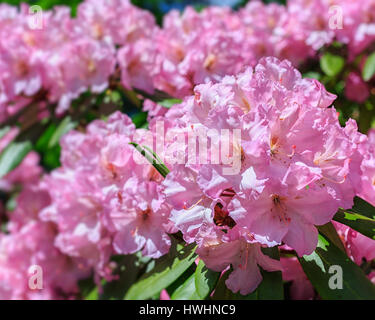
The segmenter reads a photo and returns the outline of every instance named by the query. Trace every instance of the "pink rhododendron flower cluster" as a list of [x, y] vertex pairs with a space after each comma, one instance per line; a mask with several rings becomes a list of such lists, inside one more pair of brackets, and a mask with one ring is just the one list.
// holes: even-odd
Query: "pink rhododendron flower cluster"
[[[302, 78], [300, 73], [287, 61], [274, 58], [263, 58], [256, 67], [234, 76], [226, 76], [220, 82], [203, 84], [196, 87], [193, 95], [173, 107], [163, 116], [157, 115], [151, 120], [150, 129], [136, 129], [129, 117], [117, 111], [106, 120], [95, 120], [87, 126], [86, 132], [72, 131], [62, 137], [61, 167], [46, 175], [37, 186], [27, 185], [17, 199], [17, 205], [10, 217], [8, 228], [11, 233], [2, 237], [10, 242], [25, 230], [39, 228], [51, 230], [48, 247], [56, 251], [63, 262], [69, 261], [71, 283], [93, 271], [98, 282], [103, 277], [111, 281], [114, 266], [110, 259], [113, 254], [128, 254], [141, 251], [144, 256], [157, 258], [168, 252], [171, 242], [168, 234], [180, 231], [187, 243], [196, 242], [198, 255], [211, 270], [224, 271], [230, 266], [234, 269], [225, 283], [231, 291], [247, 294], [256, 289], [262, 279], [259, 267], [269, 271], [281, 270], [286, 263], [271, 258], [262, 252], [263, 248], [286, 244], [300, 256], [312, 253], [317, 243], [317, 226], [331, 221], [338, 208], [352, 208], [354, 196], [362, 192], [363, 176], [366, 166], [368, 138], [358, 132], [354, 121], [349, 121], [345, 127], [340, 126], [336, 111], [331, 105], [335, 98], [316, 80]], [[128, 143], [133, 142], [154, 149], [160, 147], [159, 126], [161, 121], [165, 130], [165, 148], [159, 153], [170, 170], [165, 179]], [[211, 130], [206, 161], [201, 163], [201, 153], [192, 154], [184, 140], [189, 137], [189, 130], [201, 138]], [[217, 163], [213, 150], [224, 150], [227, 142], [233, 153], [221, 152]], [[226, 137], [218, 134], [223, 130], [232, 131], [240, 130], [239, 140], [234, 133]], [[286, 279], [304, 281], [303, 277], [285, 274]], [[73, 284], [63, 292], [74, 294], [76, 289]], [[3, 265], [8, 268], [7, 258], [11, 253], [5, 253]], [[304, 297], [307, 292], [296, 292], [296, 298]], [[56, 290], [60, 280], [50, 285]], [[8, 289], [7, 281], [1, 284]], [[177, 162], [180, 156], [185, 162]]]
[[[57, 233], [56, 227], [53, 223], [41, 221], [39, 214], [42, 210], [51, 204], [51, 198], [48, 192], [40, 187], [39, 178], [41, 170], [37, 163], [39, 159], [31, 152], [17, 169], [13, 171], [1, 180], [2, 188], [12, 188], [17, 184], [22, 185], [23, 190], [18, 194], [15, 200], [15, 208], [7, 211], [7, 233], [0, 232], [0, 299], [72, 299], [79, 293], [78, 280], [88, 277], [91, 271], [83, 259], [76, 259], [63, 254], [55, 244]], [[38, 284], [43, 286], [43, 290], [35, 290], [37, 281], [31, 277], [36, 275], [36, 271], [42, 279]]]
[[82, 93], [90, 88], [94, 92], [101, 92], [107, 86], [108, 78], [114, 70], [115, 62], [114, 50], [112, 46], [103, 41], [97, 41], [78, 28], [77, 23], [70, 16], [70, 10], [61, 6], [52, 11], [44, 12], [41, 28], [31, 25], [28, 5], [22, 5], [19, 13], [13, 8], [6, 5], [1, 5], [0, 11], [10, 11], [10, 14], [1, 18], [0, 66], [1, 74], [0, 83], [2, 99], [0, 101], [2, 109], [6, 109], [8, 113], [25, 97], [40, 99], [36, 93], [40, 93], [51, 102], [58, 102], [58, 111], [66, 110], [70, 105], [71, 100], [78, 97]]
[[[40, 28], [33, 25], [28, 6], [22, 5], [20, 10], [4, 4], [0, 6], [0, 72], [0, 111], [1, 121], [33, 102], [47, 100], [51, 103], [57, 103], [57, 112], [62, 112], [69, 108], [71, 101], [87, 90], [97, 94], [107, 88], [110, 82], [121, 77], [121, 82], [127, 89], [136, 88], [151, 94], [155, 89], [164, 91], [179, 99], [190, 95], [195, 85], [211, 81], [217, 82], [225, 75], [237, 74], [248, 66], [254, 66], [262, 56], [272, 56], [289, 60], [296, 66], [310, 58], [316, 57], [317, 50], [336, 39], [350, 46], [354, 56], [363, 51], [374, 39], [374, 24], [372, 15], [374, 0], [356, 2], [345, 0], [330, 1], [326, 0], [307, 1], [301, 0], [289, 0], [287, 6], [272, 4], [266, 5], [259, 1], [251, 1], [246, 7], [236, 11], [223, 7], [208, 7], [198, 13], [191, 7], [186, 8], [182, 14], [173, 10], [165, 16], [162, 27], [158, 27], [151, 13], [133, 6], [128, 0], [91, 1], [87, 0], [78, 5], [77, 17], [72, 18], [67, 7], [57, 7], [52, 11], [43, 12]], [[329, 10], [334, 5], [342, 8], [344, 29], [332, 27], [330, 23], [336, 11]], [[357, 83], [352, 75], [350, 83]]]
[[[85, 0], [78, 6], [77, 17], [73, 18], [65, 6], [43, 13], [42, 29], [30, 27], [29, 7], [22, 4], [20, 11], [7, 5], [0, 5], [0, 123], [10, 118], [29, 105], [37, 106], [39, 120], [50, 113], [49, 104], [56, 104], [58, 114], [67, 111], [72, 101], [87, 91], [99, 94], [112, 87], [126, 89], [123, 93], [144, 96], [143, 110], [148, 112], [148, 129], [137, 128], [129, 116], [117, 111], [105, 119], [83, 122], [60, 138], [61, 166], [43, 175], [39, 155], [31, 150], [17, 168], [0, 178], [0, 189], [13, 195], [14, 208], [0, 206], [0, 299], [62, 299], [79, 297], [78, 281], [92, 276], [97, 285], [116, 279], [114, 255], [127, 255], [140, 252], [142, 256], [156, 259], [168, 253], [174, 237], [196, 245], [196, 253], [208, 268], [221, 273], [231, 270], [225, 284], [232, 292], [247, 295], [259, 287], [265, 271], [282, 271], [284, 281], [291, 281], [290, 294], [293, 299], [312, 299], [317, 295], [294, 254], [300, 257], [313, 253], [318, 243], [318, 227], [331, 222], [338, 209], [352, 209], [354, 196], [358, 196], [375, 206], [375, 132], [360, 134], [355, 120], [349, 119], [343, 127], [333, 103], [336, 98], [317, 80], [303, 77], [295, 67], [315, 57], [323, 46], [338, 40], [349, 46], [351, 61], [374, 41], [374, 0], [359, 3], [347, 0], [289, 0], [286, 6], [252, 1], [238, 12], [228, 8], [209, 7], [198, 12], [188, 6], [182, 13], [173, 10], [165, 16], [160, 28], [151, 14], [134, 6], [127, 0]], [[357, 265], [375, 259], [375, 241], [339, 223], [334, 223], [349, 256]], [[367, 100], [371, 91], [369, 83], [363, 81], [358, 70], [351, 70], [346, 79], [345, 93], [348, 99], [361, 103]], [[30, 287], [30, 266], [43, 268], [44, 291], [33, 291]], [[136, 144], [161, 158], [166, 170], [165, 176], [135, 149]], [[182, 101], [168, 109], [149, 99], [158, 90]], [[0, 139], [0, 153], [24, 128], [10, 127]], [[339, 6], [343, 11], [345, 29], [333, 28], [331, 6]], [[280, 250], [284, 254], [279, 260], [268, 255], [268, 250]], [[169, 299], [169, 293], [162, 290], [162, 299]]]
[[[166, 118], [174, 116], [174, 109], [185, 110], [183, 117], [177, 116], [176, 123], [180, 126], [192, 125], [202, 133], [211, 129], [241, 129], [241, 141], [233, 141], [233, 148], [238, 150], [241, 163], [239, 172], [235, 174], [225, 174], [225, 159], [221, 159], [222, 164], [199, 164], [173, 168], [163, 183], [167, 200], [172, 206], [171, 219], [182, 232], [186, 241], [198, 243], [198, 252], [207, 265], [214, 270], [222, 270], [230, 264], [236, 269], [227, 282], [228, 287], [243, 294], [251, 292], [260, 282], [260, 272], [254, 272], [257, 263], [266, 269], [276, 270], [275, 264], [261, 254], [260, 246], [273, 246], [284, 243], [293, 248], [300, 256], [312, 253], [316, 246], [318, 233], [315, 225], [323, 225], [331, 220], [339, 207], [351, 208], [359, 184], [360, 162], [351, 160], [362, 158], [349, 121], [347, 129], [340, 126], [335, 109], [330, 107], [335, 97], [327, 92], [321, 84], [315, 80], [302, 78], [299, 72], [287, 61], [280, 61], [274, 58], [265, 58], [255, 68], [235, 77], [226, 76], [220, 83], [199, 85], [195, 89], [195, 94], [167, 113]], [[218, 140], [212, 139], [210, 149], [223, 147], [216, 144]]]
[[[0, 298], [5, 300], [12, 299], [63, 299], [72, 298], [74, 293], [78, 292], [77, 280], [88, 276], [88, 270], [83, 268], [79, 268], [80, 265], [61, 253], [54, 245], [55, 229], [53, 225], [37, 221], [33, 221], [26, 224], [18, 231], [9, 235], [0, 234]], [[34, 290], [30, 284], [30, 276], [36, 271], [29, 268], [33, 266], [39, 266], [43, 271], [43, 290]]]
[[55, 244], [63, 252], [70, 256], [84, 258], [102, 277], [111, 272], [108, 268], [108, 260], [113, 251], [119, 254], [129, 254], [141, 250], [144, 255], [157, 258], [169, 251], [170, 241], [167, 233], [170, 229], [168, 218], [170, 209], [164, 202], [160, 189], [161, 176], [149, 163], [139, 164], [133, 159], [145, 160], [128, 142], [148, 143], [144, 138], [145, 129], [137, 129], [127, 116], [118, 112], [110, 116], [107, 121], [96, 120], [88, 126], [86, 133], [72, 131], [62, 139], [62, 167], [43, 179], [46, 190], [50, 190], [52, 203], [40, 213], [41, 219], [56, 222], [59, 232]]

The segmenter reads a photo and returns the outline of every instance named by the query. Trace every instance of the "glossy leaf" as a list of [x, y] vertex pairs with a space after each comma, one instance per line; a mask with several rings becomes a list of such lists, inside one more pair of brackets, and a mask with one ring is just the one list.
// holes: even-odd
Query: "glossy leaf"
[[320, 64], [321, 68], [325, 74], [331, 77], [335, 76], [340, 73], [344, 66], [345, 62], [344, 58], [340, 56], [334, 55], [330, 53], [326, 53], [321, 57], [320, 62]]
[[172, 300], [199, 300], [203, 299], [198, 295], [196, 288], [195, 281], [195, 274], [192, 274], [185, 282], [174, 291], [171, 297]]
[[350, 212], [354, 212], [372, 219], [375, 219], [375, 207], [371, 205], [371, 204], [359, 197], [355, 197], [354, 200], [354, 205], [352, 209], [348, 210]]
[[59, 144], [60, 138], [65, 134], [71, 130], [74, 129], [77, 124], [76, 122], [72, 121], [70, 117], [68, 115], [57, 127], [50, 139], [48, 143], [48, 148], [52, 148]]
[[197, 257], [195, 253], [195, 244], [191, 244], [187, 246], [177, 245], [170, 249], [169, 253], [157, 260], [153, 269], [149, 272], [145, 274], [134, 284], [133, 284], [124, 298], [128, 300], [141, 300], [150, 298], [171, 284], [191, 266]]
[[367, 57], [362, 73], [362, 76], [365, 81], [369, 81], [375, 74], [375, 52], [373, 53]]
[[197, 295], [202, 299], [204, 299], [212, 292], [216, 285], [219, 279], [220, 273], [221, 272], [216, 272], [211, 270], [207, 268], [202, 260], [200, 260], [196, 269], [194, 278]]
[[335, 228], [331, 222], [325, 225], [321, 226], [318, 227], [319, 232], [325, 236], [335, 245], [341, 250], [344, 252], [346, 252], [345, 248]]
[[[375, 299], [375, 286], [369, 280], [359, 266], [358, 266], [343, 252], [338, 248], [326, 237], [320, 234], [317, 248], [312, 254], [298, 258], [306, 274], [316, 290], [323, 299]], [[335, 278], [332, 278], [337, 272], [335, 268], [342, 268], [342, 289], [336, 289], [332, 284]]]
[[3, 151], [0, 155], [0, 178], [1, 178], [14, 169], [20, 164], [25, 157], [32, 149], [32, 145], [30, 141], [25, 141], [23, 142], [13, 142], [8, 145]]
[[368, 237], [375, 240], [375, 220], [363, 215], [354, 212], [342, 210], [340, 209], [334, 217], [334, 220], [341, 223], [346, 225]]

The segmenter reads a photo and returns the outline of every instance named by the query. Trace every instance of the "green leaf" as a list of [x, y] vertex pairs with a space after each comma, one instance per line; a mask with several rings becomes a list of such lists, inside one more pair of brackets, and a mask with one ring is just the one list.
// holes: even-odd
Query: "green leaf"
[[[266, 271], [261, 268], [261, 272], [263, 277], [263, 280], [260, 285], [257, 289], [253, 294], [257, 297], [258, 300], [282, 300], [284, 297], [283, 283], [282, 279], [282, 275], [281, 271], [277, 271], [273, 272]], [[271, 247], [269, 248], [262, 248], [263, 253], [274, 259], [280, 260], [278, 247]]]
[[8, 173], [17, 167], [21, 163], [24, 158], [32, 149], [32, 145], [30, 141], [26, 141], [22, 142], [13, 142], [8, 145], [3, 151], [0, 155], [0, 178], [4, 177]]
[[176, 104], [180, 104], [182, 101], [181, 99], [177, 99], [173, 98], [171, 99], [166, 99], [158, 102], [158, 104], [164, 107], [169, 109], [170, 108], [174, 105]]
[[107, 281], [102, 285], [102, 291], [99, 295], [99, 299], [104, 300], [119, 300], [123, 299], [126, 293], [129, 289], [133, 283], [135, 283], [140, 274], [140, 271], [143, 264], [137, 256], [135, 254], [131, 255], [120, 255], [115, 257], [118, 258], [117, 267], [113, 274], [119, 278], [117, 280]]
[[131, 118], [136, 127], [136, 128], [140, 128], [144, 127], [147, 123], [147, 117], [148, 113], [146, 112], [136, 112]]
[[367, 217], [363, 215], [347, 210], [340, 209], [334, 217], [334, 220], [341, 223], [346, 225], [368, 237], [375, 240], [375, 220]]
[[193, 273], [185, 282], [174, 291], [171, 297], [172, 300], [199, 300], [203, 299], [198, 295], [196, 288], [195, 281], [195, 276]]
[[362, 73], [362, 78], [363, 76], [364, 81], [369, 81], [375, 74], [375, 52], [373, 53], [367, 57]]
[[320, 60], [320, 64], [321, 68], [325, 74], [331, 77], [335, 76], [340, 73], [343, 68], [345, 64], [345, 62], [344, 58], [340, 56], [334, 55], [328, 52], [323, 55]]
[[11, 128], [10, 126], [6, 126], [0, 129], [0, 139], [4, 137], [11, 129]]
[[196, 269], [194, 278], [197, 294], [200, 299], [204, 299], [212, 292], [216, 285], [219, 279], [220, 273], [218, 272], [213, 271], [207, 268], [202, 260], [200, 260]]
[[242, 295], [239, 293], [234, 293], [229, 289], [227, 287], [225, 283], [233, 269], [231, 268], [225, 272], [221, 277], [218, 282], [217, 286], [214, 293], [212, 297], [213, 300], [255, 300], [254, 296], [252, 294], [248, 295]]
[[354, 200], [354, 204], [353, 208], [348, 211], [353, 212], [363, 215], [371, 219], [375, 219], [375, 207], [361, 198], [359, 197], [355, 197]]
[[[375, 300], [375, 287], [369, 280], [359, 266], [358, 266], [343, 252], [338, 248], [326, 237], [320, 234], [317, 249], [310, 255], [306, 255], [299, 259], [304, 271], [319, 294], [324, 299], [335, 299], [339, 300], [346, 299], [359, 299], [363, 300], [368, 299]], [[330, 270], [331, 266], [338, 266], [342, 268], [343, 284], [343, 289], [331, 289], [329, 286], [329, 281], [335, 274], [334, 270]]]
[[55, 123], [51, 123], [44, 131], [35, 144], [35, 149], [39, 152], [41, 153], [46, 151], [48, 149], [48, 145], [57, 128], [56, 124]]
[[141, 146], [138, 144], [134, 142], [130, 142], [129, 144], [133, 145], [137, 150], [139, 152], [150, 162], [161, 175], [165, 178], [168, 173], [170, 172], [169, 170], [156, 153], [146, 146]]
[[57, 127], [50, 139], [48, 143], [48, 148], [52, 148], [59, 144], [60, 138], [65, 134], [71, 130], [74, 129], [77, 124], [76, 122], [72, 121], [71, 117], [67, 116]]
[[[232, 271], [232, 269], [228, 270], [220, 279], [212, 299], [219, 300], [282, 300], [284, 297], [284, 292], [283, 287], [282, 276], [280, 271], [274, 272], [269, 272], [264, 270], [260, 268], [263, 279], [261, 283], [255, 291], [249, 294], [244, 296], [239, 293], [234, 293], [226, 287], [225, 282], [229, 275]], [[263, 253], [275, 259], [279, 259], [279, 253], [277, 247], [273, 247], [271, 248], [262, 248]]]
[[303, 76], [305, 78], [310, 78], [320, 80], [322, 76], [319, 72], [311, 71], [304, 73]]
[[168, 254], [157, 260], [154, 268], [149, 272], [145, 274], [134, 284], [130, 288], [125, 297], [126, 300], [142, 300], [150, 298], [171, 284], [193, 264], [196, 258], [195, 249], [196, 247], [194, 243], [187, 246], [177, 245], [172, 246]]
[[326, 224], [318, 227], [319, 232], [325, 236], [335, 245], [344, 252], [346, 252], [345, 248], [337, 232], [337, 231], [331, 222], [330, 222]]

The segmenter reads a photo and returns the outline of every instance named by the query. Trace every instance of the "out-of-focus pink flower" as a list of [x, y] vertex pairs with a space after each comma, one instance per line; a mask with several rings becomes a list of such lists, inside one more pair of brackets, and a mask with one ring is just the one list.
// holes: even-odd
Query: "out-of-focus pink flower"
[[346, 97], [351, 100], [359, 103], [363, 103], [364, 102], [369, 98], [370, 94], [370, 90], [369, 86], [365, 83], [360, 75], [354, 72], [351, 72], [346, 79], [345, 92]]
[[[78, 293], [77, 281], [89, 275], [89, 269], [68, 257], [63, 255], [54, 245], [55, 230], [52, 224], [45, 223], [38, 221], [33, 221], [25, 225], [18, 231], [9, 235], [0, 235], [0, 299], [65, 299], [71, 297]], [[28, 270], [33, 266], [37, 266], [41, 268], [43, 285], [43, 289], [34, 289], [29, 287], [31, 275]]]

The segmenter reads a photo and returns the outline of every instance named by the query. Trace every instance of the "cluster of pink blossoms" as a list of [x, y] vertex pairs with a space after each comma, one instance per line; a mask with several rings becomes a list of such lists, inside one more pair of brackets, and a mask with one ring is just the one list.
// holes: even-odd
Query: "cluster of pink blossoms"
[[[354, 196], [361, 192], [361, 165], [363, 157], [359, 150], [361, 143], [367, 137], [357, 132], [356, 123], [350, 120], [344, 128], [339, 125], [337, 112], [330, 106], [335, 98], [316, 80], [302, 78], [299, 72], [287, 61], [280, 61], [275, 58], [261, 59], [254, 71], [250, 69], [236, 77], [226, 76], [220, 83], [199, 85], [195, 89], [195, 95], [186, 99], [183, 104], [173, 107], [166, 115], [166, 119], [175, 117], [176, 124], [182, 128], [193, 125], [200, 135], [213, 129], [241, 129], [241, 141], [232, 141], [232, 149], [238, 151], [241, 161], [240, 171], [236, 174], [225, 174], [224, 168], [228, 167], [225, 155], [218, 164], [184, 165], [174, 168], [163, 183], [167, 200], [172, 206], [171, 219], [183, 234], [186, 241], [198, 243], [198, 252], [209, 268], [220, 271], [232, 264], [234, 270], [227, 282], [229, 289], [247, 294], [257, 287], [261, 279], [257, 264], [268, 270], [275, 270], [277, 263], [262, 255], [259, 246], [273, 246], [285, 243], [296, 251], [300, 256], [311, 253], [316, 248], [318, 233], [315, 225], [322, 225], [331, 221], [338, 208], [352, 208]], [[211, 138], [209, 150], [223, 149], [220, 139]]]
[[[51, 299], [73, 297], [78, 293], [77, 281], [93, 275], [98, 284], [101, 278], [113, 280], [112, 272], [116, 264], [110, 261], [112, 254], [130, 254], [141, 250], [143, 255], [156, 258], [167, 253], [171, 243], [168, 233], [176, 232], [169, 220], [170, 206], [166, 204], [160, 189], [161, 175], [137, 151], [133, 157], [134, 147], [128, 143], [134, 141], [143, 145], [149, 143], [145, 138], [147, 131], [143, 129], [136, 130], [130, 118], [117, 111], [105, 121], [97, 120], [90, 124], [85, 133], [72, 131], [63, 137], [61, 158], [62, 166], [39, 180], [23, 181], [23, 191], [17, 196], [15, 210], [8, 212], [7, 234], [0, 235], [3, 242], [0, 258], [0, 298], [27, 299], [38, 298]], [[43, 295], [34, 294], [28, 286], [29, 273], [27, 268], [32, 265], [40, 265], [45, 273], [53, 278], [44, 279]]]
[[[26, 267], [32, 264], [40, 264], [48, 270], [63, 270], [62, 274], [54, 272], [49, 284], [50, 292], [43, 297], [66, 297], [77, 292], [77, 281], [93, 273], [97, 282], [103, 277], [111, 281], [114, 266], [110, 259], [113, 254], [129, 254], [141, 251], [144, 256], [156, 258], [168, 252], [171, 242], [169, 234], [180, 231], [187, 243], [196, 242], [198, 255], [211, 270], [222, 271], [232, 266], [233, 270], [226, 283], [231, 290], [243, 294], [251, 293], [263, 279], [259, 267], [269, 271], [282, 270], [292, 264], [270, 258], [262, 252], [262, 248], [285, 244], [300, 256], [312, 253], [316, 246], [318, 233], [316, 227], [331, 221], [338, 208], [352, 208], [354, 195], [360, 195], [371, 202], [375, 199], [372, 140], [358, 132], [354, 121], [350, 120], [344, 128], [339, 125], [337, 113], [331, 105], [334, 99], [317, 80], [302, 78], [300, 73], [287, 61], [264, 57], [254, 69], [250, 68], [236, 76], [226, 76], [218, 83], [203, 84], [196, 87], [193, 96], [185, 98], [184, 102], [171, 108], [164, 117], [156, 117], [151, 121], [149, 130], [136, 128], [126, 115], [116, 112], [105, 121], [96, 120], [87, 127], [86, 132], [71, 131], [62, 138], [61, 167], [43, 177], [40, 183], [25, 184], [24, 189], [18, 197], [15, 210], [9, 214], [8, 229], [10, 233], [1, 237], [5, 244], [0, 261], [2, 279], [0, 287], [5, 297], [33, 297], [25, 285], [27, 277]], [[133, 142], [161, 151], [159, 155], [170, 170], [165, 179], [128, 142]], [[206, 162], [201, 162], [202, 153], [189, 151], [189, 132], [199, 138], [208, 136]], [[358, 244], [349, 247], [356, 262], [361, 256], [370, 259], [358, 237]], [[284, 272], [286, 278], [304, 283], [306, 279], [294, 272], [296, 278]], [[160, 149], [160, 122], [165, 132], [164, 149]], [[23, 268], [13, 265], [14, 257], [23, 258]], [[240, 130], [240, 139], [235, 139], [235, 129]], [[367, 239], [366, 246], [373, 246], [375, 241]], [[220, 150], [220, 155], [216, 159], [215, 150]], [[235, 168], [236, 156], [240, 166]], [[220, 134], [224, 132], [233, 132], [226, 136]], [[57, 259], [42, 259], [51, 256]], [[303, 291], [298, 297], [307, 295]]]
[[[232, 291], [246, 294], [253, 291], [263, 279], [259, 267], [269, 271], [284, 269], [284, 278], [305, 285], [306, 279], [293, 260], [275, 260], [262, 253], [262, 248], [285, 244], [299, 255], [310, 254], [317, 245], [317, 226], [331, 221], [338, 208], [351, 208], [355, 194], [375, 205], [375, 163], [374, 134], [366, 136], [358, 133], [355, 121], [351, 120], [343, 128], [339, 125], [337, 113], [331, 105], [335, 98], [317, 80], [303, 79], [291, 63], [273, 58], [258, 59], [265, 55], [287, 58], [296, 64], [314, 56], [317, 49], [336, 38], [350, 46], [355, 43], [363, 50], [372, 40], [373, 18], [370, 13], [375, 1], [366, 1], [360, 7], [352, 1], [288, 1], [288, 7], [254, 1], [237, 13], [225, 8], [208, 8], [199, 13], [189, 8], [181, 15], [174, 10], [166, 16], [161, 29], [150, 14], [133, 6], [126, 0], [97, 1], [86, 0], [78, 7], [78, 18], [71, 18], [66, 7], [44, 13], [43, 29], [30, 29], [27, 6], [23, 6], [20, 11], [5, 5], [0, 5], [0, 122], [36, 98], [58, 104], [59, 111], [64, 111], [83, 91], [102, 92], [109, 84], [110, 78], [119, 76], [127, 89], [137, 88], [150, 93], [158, 89], [185, 100], [168, 111], [148, 101], [146, 107], [157, 116], [151, 121], [149, 130], [137, 129], [126, 115], [116, 112], [105, 121], [97, 119], [87, 127], [86, 132], [72, 131], [62, 138], [61, 166], [38, 182], [41, 171], [36, 154], [31, 153], [18, 168], [0, 180], [0, 187], [7, 190], [19, 182], [24, 186], [16, 201], [16, 208], [6, 216], [8, 233], [0, 233], [0, 298], [69, 298], [78, 293], [77, 281], [93, 274], [98, 283], [101, 278], [112, 279], [113, 264], [110, 259], [112, 254], [129, 254], [141, 251], [143, 255], [157, 258], [168, 252], [171, 242], [168, 234], [180, 231], [186, 242], [198, 244], [197, 253], [209, 268], [220, 272], [231, 266], [233, 270], [226, 283]], [[158, 146], [158, 124], [161, 120], [168, 137], [167, 152], [158, 153], [170, 170], [165, 180], [128, 142], [134, 142], [154, 148]], [[344, 227], [336, 225], [354, 262], [373, 259], [374, 242]], [[206, 162], [200, 163], [199, 154], [191, 153], [186, 144], [176, 138], [179, 133], [188, 141], [188, 131], [199, 137], [209, 136]], [[344, 25], [350, 25], [351, 29], [331, 30], [329, 26], [329, 6], [335, 4], [344, 7]], [[44, 290], [38, 293], [29, 289], [29, 268], [39, 264], [44, 270]], [[0, 149], [16, 134], [13, 129], [0, 144]], [[296, 292], [296, 297], [309, 297], [311, 291]], [[240, 130], [240, 140], [235, 139], [235, 130]], [[219, 134], [224, 130], [230, 133], [227, 137]], [[228, 144], [227, 154], [223, 142]]]
[[[79, 5], [76, 19], [70, 16], [70, 10], [65, 7], [57, 7], [52, 11], [42, 12], [40, 24], [36, 15], [30, 14], [28, 6], [22, 5], [20, 10], [4, 4], [0, 6], [0, 120], [2, 121], [30, 103], [41, 103], [40, 108], [45, 108], [43, 101], [57, 103], [58, 113], [67, 110], [71, 101], [87, 90], [99, 93], [120, 77], [125, 88], [136, 88], [151, 93], [156, 89], [162, 90], [179, 99], [191, 94], [195, 85], [210, 81], [218, 81], [225, 75], [237, 74], [247, 66], [254, 66], [262, 56], [272, 56], [290, 60], [295, 66], [316, 56], [317, 50], [336, 39], [349, 45], [353, 57], [364, 50], [374, 39], [374, 1], [328, 0], [305, 1], [301, 0], [289, 0], [287, 6], [272, 4], [266, 5], [259, 1], [252, 1], [244, 8], [236, 11], [223, 7], [208, 7], [199, 12], [189, 7], [181, 14], [177, 11], [172, 11], [165, 16], [162, 27], [158, 26], [150, 13], [134, 6], [127, 0], [86, 0]], [[338, 12], [329, 9], [335, 5], [341, 7], [344, 29], [336, 28], [337, 24], [330, 25], [333, 15]]]

